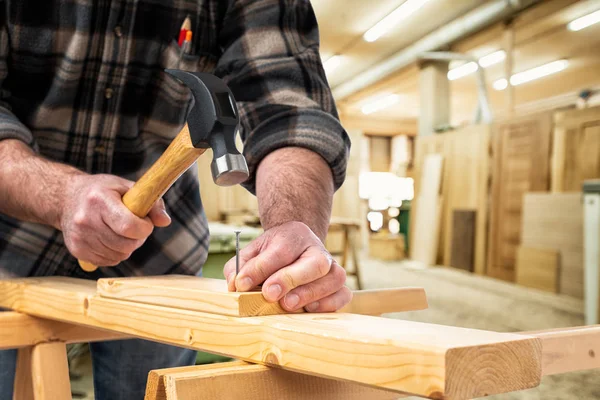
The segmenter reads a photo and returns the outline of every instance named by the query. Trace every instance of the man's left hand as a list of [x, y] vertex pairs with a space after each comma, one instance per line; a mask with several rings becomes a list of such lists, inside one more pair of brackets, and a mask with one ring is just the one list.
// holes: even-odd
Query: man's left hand
[[279, 300], [281, 307], [290, 312], [303, 308], [310, 312], [333, 312], [348, 304], [352, 298], [352, 292], [345, 286], [346, 272], [332, 257], [319, 239], [308, 226], [300, 222], [288, 222], [267, 230], [240, 252], [240, 273], [235, 277], [235, 257], [228, 261], [224, 268], [224, 275], [227, 279], [229, 290], [245, 292], [253, 289], [262, 283], [262, 292], [267, 301], [274, 302]]

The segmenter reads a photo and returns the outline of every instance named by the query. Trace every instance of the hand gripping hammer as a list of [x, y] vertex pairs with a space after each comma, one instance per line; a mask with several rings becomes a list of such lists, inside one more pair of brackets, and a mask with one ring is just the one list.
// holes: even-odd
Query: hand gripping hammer
[[[213, 151], [213, 160], [211, 164], [211, 170], [214, 182], [221, 186], [231, 186], [245, 181], [249, 175], [245, 158], [236, 150], [235, 139], [239, 123], [239, 117], [234, 97], [227, 85], [216, 76], [205, 73], [194, 73], [173, 69], [165, 71], [177, 78], [190, 89], [195, 103], [188, 114], [187, 123], [162, 155], [122, 198], [124, 205], [138, 217], [144, 218], [156, 202], [189, 167], [210, 147]], [[96, 266], [81, 260], [79, 262], [82, 269], [89, 272], [94, 271]]]

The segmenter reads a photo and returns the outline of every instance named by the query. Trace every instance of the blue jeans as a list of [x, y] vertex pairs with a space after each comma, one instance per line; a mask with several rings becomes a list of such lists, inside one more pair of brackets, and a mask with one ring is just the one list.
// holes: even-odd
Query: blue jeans
[[[95, 400], [143, 400], [149, 371], [155, 369], [191, 365], [195, 364], [196, 351], [171, 346], [138, 339], [91, 343], [90, 345], [93, 367]], [[0, 351], [0, 399], [12, 399], [12, 396], [17, 350]]]

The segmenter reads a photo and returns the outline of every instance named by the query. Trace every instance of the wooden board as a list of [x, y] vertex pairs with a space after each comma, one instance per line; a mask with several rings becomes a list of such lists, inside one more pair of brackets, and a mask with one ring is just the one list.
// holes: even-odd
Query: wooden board
[[452, 237], [451, 260], [449, 265], [455, 268], [463, 269], [473, 273], [474, 269], [475, 236], [476, 220], [476, 211], [472, 210], [455, 210], [453, 213], [453, 228]]
[[430, 154], [425, 157], [421, 181], [423, 183], [418, 196], [415, 200], [414, 222], [415, 226], [413, 235], [411, 237], [411, 259], [429, 265], [435, 265], [438, 245], [439, 213], [439, 195], [441, 183], [442, 167], [443, 157], [439, 154]]
[[151, 371], [149, 375], [148, 388], [145, 400], [193, 400], [210, 399], [235, 400], [239, 399], [250, 400], [276, 399], [297, 400], [311, 399], [318, 400], [351, 400], [374, 399], [389, 400], [405, 397], [397, 393], [371, 388], [353, 383], [311, 376], [249, 363], [234, 361], [225, 363], [178, 368], [165, 369]]
[[543, 353], [542, 364], [542, 371], [544, 376], [600, 368], [600, 336], [600, 325], [569, 328], [562, 328], [543, 331], [531, 332], [523, 332], [523, 334], [537, 337], [542, 340]]
[[516, 283], [525, 286], [553, 293], [558, 293], [558, 279], [560, 267], [560, 253], [556, 250], [543, 249], [520, 246], [517, 253], [516, 274]]
[[369, 254], [370, 258], [391, 261], [397, 261], [405, 258], [405, 240], [404, 235], [400, 234], [395, 235], [383, 233], [374, 234], [369, 237]]
[[65, 343], [59, 342], [53, 342], [49, 343], [43, 343], [33, 347], [31, 353], [31, 369], [34, 397], [35, 400], [64, 400], [71, 399], [71, 391], [68, 366], [66, 347]]
[[67, 343], [76, 343], [126, 339], [129, 336], [107, 331], [101, 330], [34, 317], [29, 315], [13, 312], [0, 312], [0, 350], [5, 349], [13, 349], [33, 346], [40, 343], [59, 341]]
[[[489, 168], [489, 151], [490, 127], [486, 125], [476, 125], [462, 128], [446, 133], [417, 138], [415, 152], [415, 200], [418, 214], [420, 192], [425, 182], [422, 177], [423, 161], [428, 154], [437, 153], [442, 154], [444, 159], [444, 165], [442, 177], [442, 186], [440, 202], [441, 214], [437, 221], [440, 231], [436, 262], [446, 265], [451, 264], [452, 240], [452, 231], [453, 227], [452, 216], [453, 212], [458, 209], [471, 209], [476, 210], [476, 228], [474, 264], [474, 271], [479, 274], [484, 274], [486, 266], [486, 239]], [[411, 218], [411, 227], [410, 246], [416, 243], [414, 234], [420, 225], [416, 218]], [[435, 228], [431, 226], [430, 233]]]
[[34, 398], [33, 389], [33, 384], [31, 370], [31, 357], [32, 347], [25, 347], [18, 350], [13, 391], [13, 400], [31, 400]]
[[584, 279], [583, 264], [583, 209], [581, 193], [529, 193], [524, 196], [524, 202], [522, 224], [522, 246], [534, 248], [551, 249], [558, 251], [560, 255], [559, 293], [578, 298], [583, 298], [583, 283]]
[[552, 158], [552, 192], [561, 192], [582, 191], [583, 180], [600, 178], [600, 107], [593, 107], [588, 109], [572, 110], [556, 113], [554, 119], [553, 151]]
[[550, 160], [550, 145], [552, 130], [552, 116], [550, 112], [530, 116], [511, 118], [495, 125], [493, 130], [492, 173], [492, 189], [489, 231], [489, 243], [487, 275], [508, 281], [514, 281], [517, 250], [521, 240], [521, 220], [524, 194], [531, 191], [540, 192], [549, 190]]
[[[176, 275], [165, 276], [118, 278], [108, 278], [98, 280], [97, 293], [103, 297], [152, 304], [240, 317], [280, 314], [289, 314], [276, 303], [270, 303], [265, 300], [261, 292], [229, 292], [225, 280]], [[424, 288], [395, 288], [386, 290], [355, 291], [352, 302], [340, 311], [358, 313], [368, 315], [380, 315], [384, 313], [419, 310], [427, 308], [427, 302]]]
[[[539, 339], [508, 333], [499, 333], [352, 314], [291, 314], [240, 318], [93, 296], [89, 296], [89, 281], [67, 278], [50, 277], [0, 281], [0, 306], [46, 318], [64, 320], [133, 335], [142, 338], [224, 355], [251, 362], [265, 364], [314, 375], [346, 380], [396, 391], [437, 398], [470, 398], [533, 387], [539, 385], [541, 374], [541, 348]], [[75, 297], [81, 299], [81, 304], [74, 304]]]
[[554, 293], [558, 293], [558, 278], [560, 262], [559, 252], [556, 250], [540, 249], [520, 246], [517, 253], [516, 274], [516, 283], [520, 285], [545, 291]]

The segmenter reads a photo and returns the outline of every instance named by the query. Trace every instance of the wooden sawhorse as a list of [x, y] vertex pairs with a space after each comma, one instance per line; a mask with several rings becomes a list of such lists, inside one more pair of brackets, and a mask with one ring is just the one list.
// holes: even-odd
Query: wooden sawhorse
[[145, 399], [192, 400], [209, 398], [257, 400], [267, 398], [294, 399], [391, 399], [412, 395], [436, 399], [466, 399], [536, 387], [545, 375], [600, 367], [597, 355], [600, 350], [600, 327], [596, 326], [517, 334], [492, 332], [413, 322], [363, 315], [426, 308], [423, 289], [412, 288], [357, 292], [353, 301], [344, 312], [321, 314], [285, 314], [277, 305], [265, 302], [260, 292], [227, 293], [224, 281], [174, 276], [165, 277], [105, 279], [97, 282], [68, 278], [32, 278], [0, 281], [0, 306], [18, 311], [0, 313], [0, 349], [19, 348], [15, 400], [59, 400], [71, 398], [66, 354], [66, 343], [136, 337], [221, 354], [246, 361], [152, 371], [149, 375]]

